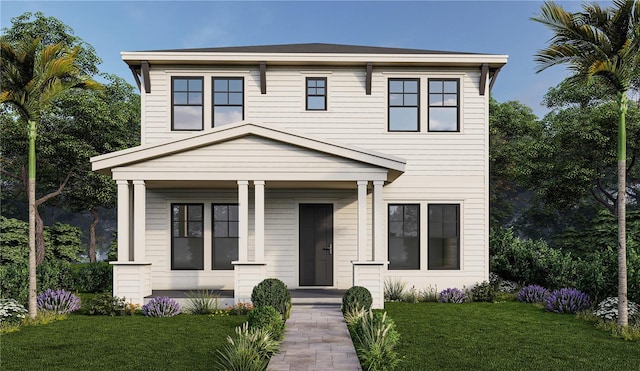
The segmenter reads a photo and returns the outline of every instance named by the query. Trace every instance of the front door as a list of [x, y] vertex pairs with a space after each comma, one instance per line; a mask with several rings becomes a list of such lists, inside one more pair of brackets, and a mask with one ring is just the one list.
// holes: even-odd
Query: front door
[[300, 286], [333, 286], [333, 204], [299, 204], [299, 268]]

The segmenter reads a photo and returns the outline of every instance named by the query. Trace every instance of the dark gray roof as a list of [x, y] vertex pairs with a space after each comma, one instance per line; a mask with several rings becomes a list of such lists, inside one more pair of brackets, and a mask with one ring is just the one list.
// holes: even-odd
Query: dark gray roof
[[301, 44], [289, 44], [248, 46], [201, 48], [175, 49], [163, 50], [149, 50], [146, 52], [199, 52], [222, 53], [324, 53], [377, 54], [481, 54], [479, 53], [471, 53], [444, 51], [416, 49], [387, 47], [365, 46], [336, 44], [318, 43], [305, 43]]

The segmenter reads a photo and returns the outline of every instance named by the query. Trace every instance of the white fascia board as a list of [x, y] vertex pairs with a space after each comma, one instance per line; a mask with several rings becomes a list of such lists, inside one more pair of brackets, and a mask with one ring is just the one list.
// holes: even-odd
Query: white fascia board
[[187, 64], [210, 63], [214, 62], [235, 64], [242, 63], [256, 63], [260, 62], [290, 64], [294, 63], [327, 64], [371, 63], [392, 64], [406, 64], [472, 66], [488, 63], [492, 68], [504, 66], [507, 62], [508, 55], [476, 54], [449, 54], [445, 53], [423, 54], [358, 54], [336, 53], [232, 53], [210, 52], [185, 52], [173, 51], [171, 52], [121, 52], [122, 59], [129, 64], [137, 64], [143, 60], [152, 63], [173, 64], [171, 63]]
[[322, 139], [312, 137], [302, 134], [296, 134], [278, 129], [244, 121], [238, 123], [227, 125], [202, 132], [187, 138], [182, 138], [165, 142], [135, 147], [90, 158], [93, 171], [105, 170], [168, 155], [175, 153], [230, 140], [247, 135], [255, 135], [309, 149], [401, 172], [405, 170], [406, 160], [397, 157], [348, 145], [332, 143]]

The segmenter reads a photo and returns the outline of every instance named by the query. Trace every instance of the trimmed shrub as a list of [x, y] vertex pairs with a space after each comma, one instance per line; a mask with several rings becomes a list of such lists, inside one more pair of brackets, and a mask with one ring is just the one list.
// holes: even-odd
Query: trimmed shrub
[[402, 301], [404, 297], [404, 293], [406, 288], [406, 283], [400, 279], [394, 279], [386, 278], [384, 282], [384, 297], [385, 301]]
[[21, 304], [17, 301], [13, 299], [0, 299], [0, 326], [4, 326], [19, 325], [22, 320], [27, 317], [28, 310]]
[[115, 297], [110, 294], [112, 293], [102, 293], [96, 295], [84, 304], [81, 307], [81, 313], [89, 315], [98, 315], [119, 316], [123, 316], [126, 314], [125, 310], [127, 305], [124, 298]]
[[457, 288], [448, 288], [440, 292], [438, 301], [442, 303], [464, 303], [467, 298], [465, 293], [461, 290]]
[[400, 362], [400, 358], [398, 354], [394, 349], [399, 340], [400, 336], [395, 327], [395, 323], [386, 313], [376, 312], [370, 310], [357, 320], [353, 322], [350, 328], [357, 354], [364, 370], [395, 370]]
[[261, 328], [269, 332], [274, 340], [281, 340], [284, 334], [285, 324], [281, 314], [271, 306], [261, 306], [256, 308], [249, 312], [248, 317], [248, 324], [249, 328]]
[[[599, 303], [596, 308], [593, 312], [594, 315], [604, 320], [613, 321], [617, 321], [618, 317], [618, 313], [619, 303], [618, 297], [609, 297]], [[635, 318], [640, 315], [640, 311], [638, 305], [632, 301], [628, 301], [628, 314], [629, 318]]]
[[549, 295], [549, 291], [545, 288], [538, 285], [531, 285], [523, 287], [519, 292], [518, 295], [518, 301], [528, 303], [543, 303]]
[[97, 263], [89, 263], [77, 264], [73, 266], [74, 276], [74, 280], [76, 288], [79, 292], [97, 293], [102, 292], [107, 292], [112, 290], [113, 274], [113, 266], [106, 262], [99, 262]]
[[206, 290], [202, 290], [192, 291], [188, 294], [189, 303], [186, 308], [186, 311], [191, 314], [202, 315], [207, 315], [216, 313], [220, 309], [219, 299], [219, 295], [214, 292], [204, 289]]
[[473, 287], [470, 291], [471, 300], [478, 302], [494, 302], [496, 296], [495, 287], [488, 281], [483, 281]]
[[281, 314], [284, 320], [289, 319], [291, 304], [291, 295], [285, 284], [281, 280], [274, 278], [267, 278], [254, 287], [252, 291], [251, 299], [255, 307], [266, 306], [271, 306]]
[[68, 314], [80, 308], [80, 299], [69, 291], [61, 290], [53, 290], [49, 289], [37, 296], [37, 304], [38, 310], [54, 312], [58, 314]]
[[548, 296], [545, 302], [546, 306], [545, 307], [547, 311], [557, 313], [569, 313], [574, 314], [591, 306], [591, 300], [588, 295], [574, 288], [563, 288], [554, 291]]
[[353, 286], [347, 290], [343, 296], [342, 301], [342, 310], [343, 314], [347, 312], [356, 309], [364, 308], [366, 310], [370, 310], [372, 303], [372, 298], [371, 294], [367, 288], [360, 286]]
[[174, 300], [170, 298], [163, 296], [152, 298], [148, 303], [142, 306], [142, 311], [145, 316], [150, 317], [171, 317], [180, 314], [181, 310], [180, 305]]

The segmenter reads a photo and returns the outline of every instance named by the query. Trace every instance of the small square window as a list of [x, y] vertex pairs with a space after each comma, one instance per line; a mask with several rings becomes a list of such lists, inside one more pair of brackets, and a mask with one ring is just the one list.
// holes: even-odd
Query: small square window
[[306, 110], [326, 110], [327, 106], [327, 78], [312, 78], [308, 77], [306, 80]]

